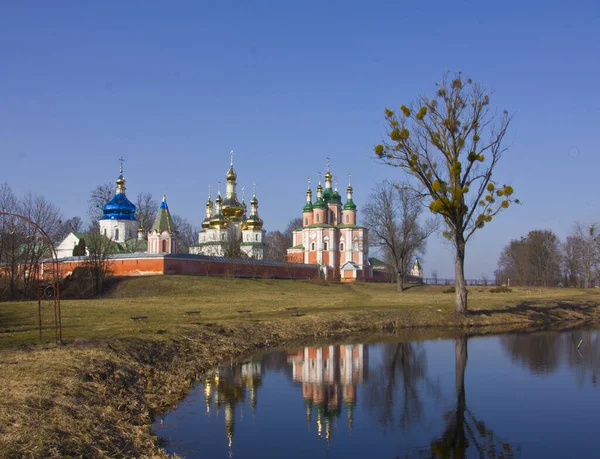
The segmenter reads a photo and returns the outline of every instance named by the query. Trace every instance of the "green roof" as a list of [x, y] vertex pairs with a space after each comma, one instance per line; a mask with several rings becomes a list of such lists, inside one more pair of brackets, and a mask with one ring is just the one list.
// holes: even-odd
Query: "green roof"
[[259, 247], [264, 246], [264, 243], [260, 242], [257, 242], [254, 241], [250, 242], [242, 242], [241, 241], [240, 246], [252, 246]]
[[304, 249], [304, 248], [303, 244], [299, 244], [297, 245], [289, 248], [294, 249]]
[[313, 208], [313, 207], [312, 203], [306, 203], [306, 204], [303, 209], [304, 212], [312, 212]]
[[357, 208], [352, 199], [349, 199], [343, 207], [344, 210], [356, 210]]
[[176, 229], [171, 217], [166, 201], [167, 200], [163, 200], [158, 211], [156, 219], [152, 229], [160, 233], [164, 231], [171, 233], [175, 232]]
[[326, 206], [326, 204], [323, 198], [321, 197], [320, 199], [319, 197], [313, 205], [313, 208], [325, 208]]
[[346, 228], [361, 229], [365, 229], [365, 227], [360, 226], [356, 225], [346, 224], [341, 224], [336, 227], [341, 228]]
[[373, 257], [368, 259], [369, 263], [373, 266], [387, 266], [385, 267], [391, 266], [385, 262], [379, 259]]
[[316, 224], [309, 225], [304, 228], [334, 228], [334, 226], [329, 224], [321, 223], [314, 223]]

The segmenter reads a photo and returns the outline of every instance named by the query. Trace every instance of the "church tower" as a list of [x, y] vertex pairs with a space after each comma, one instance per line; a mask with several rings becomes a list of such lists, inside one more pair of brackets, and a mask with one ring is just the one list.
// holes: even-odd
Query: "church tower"
[[256, 186], [254, 185], [253, 196], [250, 202], [251, 209], [250, 214], [242, 226], [242, 235], [241, 250], [250, 258], [263, 259], [264, 253], [264, 236], [265, 232], [263, 228], [263, 222], [258, 213], [258, 201], [256, 197]]
[[103, 216], [99, 222], [100, 230], [101, 234], [118, 243], [122, 243], [130, 239], [137, 237], [137, 231], [140, 225], [139, 221], [135, 218], [136, 206], [128, 200], [125, 194], [125, 186], [126, 182], [123, 175], [123, 163], [121, 158], [120, 174], [116, 181], [116, 194], [103, 208]]
[[353, 189], [349, 180], [346, 203], [342, 205], [342, 199], [337, 189], [337, 183], [331, 171], [329, 158], [327, 158], [327, 170], [325, 176], [325, 188], [321, 184], [320, 172], [316, 200], [312, 203], [312, 191], [310, 187], [310, 179], [302, 214], [303, 228], [293, 231], [293, 245], [287, 252], [287, 261], [292, 262], [319, 265], [323, 276], [327, 278], [331, 277], [345, 281], [353, 281], [371, 278], [371, 271], [368, 261], [368, 229], [357, 225], [357, 207], [353, 201]]
[[161, 203], [153, 226], [148, 236], [148, 253], [161, 254], [167, 254], [176, 253], [176, 243], [177, 237], [176, 230], [167, 203], [165, 194], [163, 195], [163, 199]]

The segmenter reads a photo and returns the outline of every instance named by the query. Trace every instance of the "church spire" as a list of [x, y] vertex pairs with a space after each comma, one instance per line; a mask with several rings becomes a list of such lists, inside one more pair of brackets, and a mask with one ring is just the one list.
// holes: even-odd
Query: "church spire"
[[122, 157], [119, 159], [120, 163], [120, 174], [116, 182], [117, 185], [116, 190], [116, 194], [125, 194], [125, 186], [126, 182], [123, 175], [123, 166], [124, 158]]
[[330, 157], [328, 154], [327, 159], [327, 165], [326, 163], [327, 170], [325, 176], [325, 189], [327, 190], [331, 190], [332, 186], [332, 175], [330, 167]]

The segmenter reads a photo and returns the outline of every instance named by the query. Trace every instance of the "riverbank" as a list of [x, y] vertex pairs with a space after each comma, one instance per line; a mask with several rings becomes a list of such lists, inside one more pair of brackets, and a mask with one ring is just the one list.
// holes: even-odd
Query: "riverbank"
[[[24, 344], [34, 342], [36, 334], [33, 306], [28, 303], [4, 303], [0, 319], [0, 369], [3, 387], [7, 388], [0, 403], [0, 449], [6, 457], [75, 456], [93, 457], [166, 456], [150, 428], [154, 416], [177, 403], [189, 390], [203, 371], [221, 362], [235, 359], [265, 347], [284, 346], [300, 339], [325, 340], [356, 333], [396, 333], [399, 340], [454, 336], [457, 332], [484, 333], [555, 324], [567, 326], [573, 321], [600, 320], [600, 294], [591, 290], [516, 290], [511, 293], [495, 294], [484, 288], [471, 288], [470, 297], [472, 313], [467, 319], [456, 318], [452, 312], [453, 294], [443, 293], [443, 287], [414, 287], [400, 296], [393, 291], [394, 285], [359, 284], [349, 285], [262, 280], [214, 279], [164, 276], [160, 278], [130, 279], [118, 284], [101, 300], [63, 301], [65, 346]], [[146, 319], [130, 320], [145, 315]]]

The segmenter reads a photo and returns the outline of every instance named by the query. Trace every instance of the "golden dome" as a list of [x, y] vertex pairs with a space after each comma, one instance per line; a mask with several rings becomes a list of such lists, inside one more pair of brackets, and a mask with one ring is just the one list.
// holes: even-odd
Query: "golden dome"
[[232, 164], [226, 174], [226, 177], [227, 181], [234, 181], [237, 179], [237, 175], [234, 169]]

